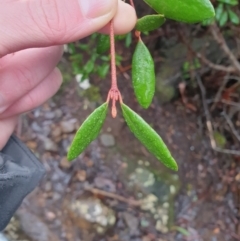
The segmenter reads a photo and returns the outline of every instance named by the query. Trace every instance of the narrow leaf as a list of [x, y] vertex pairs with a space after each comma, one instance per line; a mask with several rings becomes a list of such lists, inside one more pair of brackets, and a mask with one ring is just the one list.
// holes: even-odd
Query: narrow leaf
[[162, 14], [167, 18], [171, 19], [188, 23], [192, 23], [201, 22], [206, 19], [212, 18], [215, 14], [214, 9], [210, 1], [208, 0], [144, 0], [148, 5], [154, 9], [157, 13]]
[[230, 20], [233, 24], [238, 25], [240, 22], [239, 16], [234, 12], [232, 10], [228, 9], [228, 12]]
[[234, 6], [238, 5], [238, 0], [217, 0], [220, 2], [228, 4], [232, 6]]
[[143, 108], [148, 108], [152, 101], [154, 95], [155, 89], [155, 77], [154, 62], [149, 51], [145, 45], [142, 41], [143, 40], [139, 40], [134, 53], [132, 61], [132, 79], [134, 91], [137, 99], [140, 104]]
[[98, 54], [102, 54], [109, 50], [110, 48], [110, 40], [109, 35], [102, 35], [104, 34], [100, 35], [97, 46], [97, 52]]
[[77, 132], [69, 149], [67, 157], [70, 162], [83, 152], [92, 141], [97, 138], [101, 129], [107, 114], [108, 107], [108, 103], [105, 103], [101, 105], [101, 106], [94, 110], [94, 111], [83, 123]]
[[219, 4], [218, 5], [216, 9], [216, 16], [215, 16], [217, 21], [219, 21], [223, 12], [224, 8], [223, 9], [223, 4], [221, 3]]
[[127, 106], [125, 104], [121, 104], [122, 112], [123, 110], [123, 115], [126, 121], [128, 126], [133, 133], [136, 137], [148, 150], [151, 153], [160, 161], [166, 166], [171, 169], [177, 171], [178, 169], [177, 163], [175, 161], [167, 147], [161, 138], [143, 119], [136, 113]]
[[139, 19], [138, 19], [135, 29], [142, 32], [151, 31], [157, 29], [162, 25], [164, 24], [165, 20], [164, 16], [159, 14], [155, 15], [148, 15], [143, 17]]
[[223, 11], [223, 12], [219, 20], [219, 24], [221, 27], [225, 25], [226, 24], [228, 19], [228, 15], [227, 11]]

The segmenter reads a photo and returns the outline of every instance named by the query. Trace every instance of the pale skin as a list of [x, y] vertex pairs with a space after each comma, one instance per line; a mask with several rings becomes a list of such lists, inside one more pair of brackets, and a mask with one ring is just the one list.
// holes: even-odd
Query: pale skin
[[0, 132], [0, 151], [4, 146], [13, 132], [19, 115], [37, 107], [42, 104], [56, 93], [62, 82], [61, 73], [56, 67], [62, 55], [62, 45], [71, 42], [78, 40], [98, 31], [104, 33], [109, 33], [109, 21], [113, 19], [115, 34], [123, 34], [129, 32], [134, 28], [136, 21], [136, 17], [135, 10], [128, 4], [120, 0], [1, 0], [0, 17]]

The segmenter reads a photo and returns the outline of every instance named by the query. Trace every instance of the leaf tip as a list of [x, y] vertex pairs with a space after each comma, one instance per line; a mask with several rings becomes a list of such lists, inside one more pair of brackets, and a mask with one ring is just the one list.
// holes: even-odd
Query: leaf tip
[[67, 156], [67, 160], [70, 162], [74, 160], [76, 157], [70, 152], [68, 152]]
[[172, 161], [171, 166], [167, 166], [174, 171], [178, 171], [178, 166], [175, 160], [172, 158]]
[[172, 170], [177, 171], [178, 171], [178, 165], [176, 163], [172, 168]]
[[145, 109], [148, 109], [149, 105], [150, 107], [151, 102], [149, 103], [143, 103], [139, 104]]

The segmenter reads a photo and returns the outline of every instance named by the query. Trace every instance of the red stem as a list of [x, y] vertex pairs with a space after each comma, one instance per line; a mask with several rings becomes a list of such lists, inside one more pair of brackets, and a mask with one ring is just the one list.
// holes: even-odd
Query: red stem
[[107, 104], [111, 99], [112, 101], [112, 114], [113, 118], [115, 118], [117, 114], [116, 103], [119, 99], [120, 103], [123, 103], [122, 98], [117, 86], [117, 77], [116, 70], [115, 51], [115, 40], [114, 31], [113, 20], [111, 20], [110, 23], [110, 45], [111, 63], [111, 87], [109, 91], [107, 99]]
[[111, 51], [110, 49], [111, 55], [111, 75], [112, 83], [111, 87], [112, 89], [115, 88], [117, 89], [117, 79], [116, 70], [115, 53], [115, 40], [114, 31], [113, 20], [111, 20], [110, 23], [110, 41]]

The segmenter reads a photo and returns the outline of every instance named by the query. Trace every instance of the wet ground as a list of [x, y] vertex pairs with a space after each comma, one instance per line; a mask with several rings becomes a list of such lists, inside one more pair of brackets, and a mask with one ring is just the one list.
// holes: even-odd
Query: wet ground
[[[118, 74], [120, 88], [125, 103], [141, 115], [162, 137], [172, 152], [179, 165], [179, 172], [171, 172], [161, 165], [139, 142], [128, 129], [119, 110], [117, 118], [113, 120], [109, 114], [100, 135], [77, 160], [71, 163], [67, 162], [66, 157], [67, 149], [73, 138], [75, 132], [87, 116], [104, 101], [110, 84], [108, 79], [103, 81], [97, 79], [92, 81], [93, 85], [86, 90], [82, 89], [75, 80], [65, 83], [63, 88], [54, 98], [35, 110], [21, 117], [17, 130], [18, 135], [39, 158], [45, 167], [47, 173], [38, 188], [26, 198], [12, 221], [7, 228], [4, 234], [9, 240], [44, 241], [52, 240], [71, 241], [181, 241], [231, 241], [240, 240], [240, 215], [239, 211], [240, 195], [240, 174], [239, 160], [230, 155], [218, 154], [212, 151], [203, 118], [200, 94], [194, 96], [190, 94], [189, 97], [196, 108], [194, 110], [182, 102], [178, 89], [170, 100], [163, 99], [158, 85], [158, 92], [149, 110], [142, 110], [135, 101], [128, 73]], [[68, 72], [68, 65], [63, 58], [62, 68], [65, 79], [70, 79]], [[171, 77], [177, 73], [170, 73]]]

